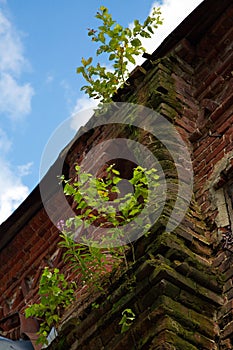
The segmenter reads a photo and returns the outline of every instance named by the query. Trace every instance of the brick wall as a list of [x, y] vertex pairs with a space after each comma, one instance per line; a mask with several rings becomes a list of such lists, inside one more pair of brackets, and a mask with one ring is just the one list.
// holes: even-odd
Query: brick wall
[[223, 157], [231, 152], [233, 148], [232, 137], [233, 125], [232, 104], [233, 98], [232, 94], [233, 80], [232, 70], [233, 66], [232, 40], [233, 36], [232, 25], [232, 18], [233, 10], [231, 7], [211, 29], [207, 37], [202, 38], [197, 48], [197, 61], [195, 69], [195, 82], [196, 88], [194, 96], [200, 108], [199, 116], [197, 126], [201, 132], [199, 140], [194, 143], [194, 169], [196, 173], [196, 191], [197, 199], [206, 215], [214, 218], [214, 214], [211, 213], [211, 206], [208, 200], [208, 195], [206, 192], [207, 187], [202, 184], [207, 184], [217, 163], [222, 160]]
[[[225, 246], [221, 243], [222, 234], [226, 230], [224, 220], [219, 218], [224, 215], [224, 209], [217, 203], [215, 198], [217, 189], [221, 187], [227, 179], [228, 175], [232, 172], [232, 154], [233, 144], [232, 140], [233, 130], [233, 77], [232, 73], [233, 69], [233, 54], [232, 50], [233, 28], [233, 10], [232, 5], [216, 22], [210, 29], [206, 36], [202, 37], [195, 49], [196, 51], [195, 59], [191, 62], [195, 70], [194, 91], [193, 95], [199, 108], [197, 123], [198, 132], [194, 133], [191, 138], [197, 138], [193, 143], [193, 153], [195, 177], [195, 193], [197, 201], [207, 223], [212, 228], [211, 239], [215, 248], [215, 255], [213, 265], [222, 275], [224, 282], [224, 293], [225, 305], [219, 309], [217, 317], [219, 317], [220, 336], [219, 349], [232, 349], [233, 345], [232, 308], [233, 289], [232, 288], [232, 253], [231, 248], [227, 251]], [[227, 176], [223, 180], [223, 174]], [[225, 202], [225, 198], [220, 199]]]
[[[130, 85], [118, 92], [114, 100], [142, 104], [157, 111], [175, 125], [189, 149], [193, 159], [194, 179], [194, 195], [184, 219], [174, 232], [166, 233], [164, 228], [172, 210], [171, 203], [176, 199], [177, 193], [176, 179], [171, 167], [167, 168], [167, 155], [164, 149], [160, 152], [160, 163], [165, 172], [169, 190], [165, 207], [149, 238], [141, 237], [135, 244], [136, 263], [132, 264], [129, 270], [113, 275], [105, 295], [79, 293], [77, 301], [63, 316], [57, 339], [50, 345], [50, 349], [112, 349], [116, 350], [127, 349], [192, 349], [232, 349], [233, 328], [232, 323], [232, 252], [221, 243], [224, 228], [218, 219], [220, 209], [215, 199], [216, 188], [222, 186], [222, 173], [226, 167], [229, 174], [232, 148], [232, 99], [233, 71], [232, 62], [233, 8], [228, 0], [217, 5], [211, 21], [205, 13], [210, 1], [204, 1], [202, 15], [205, 19], [201, 33], [195, 28], [183, 33], [169, 51], [157, 57], [157, 53], [141, 67], [134, 70], [129, 80]], [[49, 219], [37, 196], [38, 208], [33, 211], [28, 210], [28, 215], [22, 220], [17, 212], [9, 219], [10, 224], [1, 225], [3, 240], [0, 256], [0, 334], [17, 340], [21, 333], [31, 336], [30, 327], [25, 330], [20, 319], [27, 303], [36, 302], [39, 277], [43, 266], [59, 266], [70, 278], [74, 278], [61, 260], [62, 251], [57, 249], [58, 230]], [[74, 176], [74, 163], [82, 160], [86, 152], [102, 141], [116, 137], [131, 137], [129, 130], [116, 128], [100, 127], [86, 133], [75, 143], [66, 156], [64, 170], [68, 176]], [[136, 313], [136, 319], [129, 331], [121, 335], [119, 323], [124, 308], [130, 308]], [[55, 184], [48, 198], [51, 208], [55, 204], [63, 213], [63, 201], [58, 194]], [[155, 139], [150, 143], [144, 134], [141, 140], [155, 155], [158, 149]], [[96, 310], [91, 307], [94, 301], [101, 306]], [[56, 168], [52, 170], [55, 180]], [[203, 29], [205, 21], [209, 24]], [[6, 241], [7, 232], [10, 238]], [[109, 151], [105, 148], [103, 154]]]

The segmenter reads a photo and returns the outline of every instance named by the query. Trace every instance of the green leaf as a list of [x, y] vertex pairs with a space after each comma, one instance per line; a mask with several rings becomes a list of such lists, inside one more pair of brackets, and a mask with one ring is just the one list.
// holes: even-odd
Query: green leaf
[[126, 54], [126, 58], [129, 59], [127, 60], [133, 64], [136, 64], [136, 62], [133, 56], [129, 54]]
[[77, 67], [76, 71], [79, 75], [79, 73], [83, 73], [84, 71], [84, 67], [80, 66], [81, 67]]
[[77, 209], [83, 209], [87, 207], [87, 203], [83, 200], [80, 202], [79, 203], [77, 207]]
[[82, 174], [79, 174], [80, 181], [83, 186], [89, 179], [91, 177], [90, 174], [84, 173], [80, 173]]
[[113, 174], [120, 175], [120, 172], [117, 170], [113, 168], [111, 168], [111, 171]]
[[134, 216], [134, 215], [139, 213], [141, 211], [137, 208], [134, 209], [129, 212], [129, 215]]
[[114, 185], [118, 184], [122, 179], [119, 177], [114, 176], [113, 180], [112, 181]]
[[91, 57], [89, 57], [86, 61], [86, 65], [90, 65], [92, 62], [93, 58]]
[[127, 331], [130, 327], [135, 319], [136, 315], [134, 313], [131, 309], [125, 309], [122, 313], [122, 318], [119, 323], [119, 325], [122, 325], [121, 329], [121, 333], [123, 333]]
[[105, 12], [109, 10], [104, 6], [100, 6], [99, 10], [100, 8], [100, 11]]
[[83, 57], [81, 60], [81, 62], [85, 68], [87, 65], [87, 59], [86, 61]]
[[74, 194], [74, 190], [72, 186], [73, 185], [68, 184], [70, 183], [65, 183], [67, 184], [64, 186], [64, 194], [66, 195], [70, 195]]
[[122, 31], [123, 27], [121, 25], [117, 24], [116, 24], [113, 30], [113, 32], [117, 33], [121, 31]]
[[136, 38], [132, 40], [131, 43], [132, 46], [137, 47], [141, 46], [141, 41], [137, 38]]
[[100, 41], [103, 43], [105, 43], [105, 38], [104, 33], [100, 32], [98, 35], [99, 42]]
[[150, 26], [147, 27], [147, 28], [150, 33], [153, 34], [154, 32], [153, 28]]
[[110, 53], [109, 59], [110, 61], [115, 59], [116, 57], [116, 56], [113, 52], [111, 55]]
[[82, 194], [79, 192], [78, 192], [74, 194], [74, 198], [75, 202], [79, 203], [83, 198]]

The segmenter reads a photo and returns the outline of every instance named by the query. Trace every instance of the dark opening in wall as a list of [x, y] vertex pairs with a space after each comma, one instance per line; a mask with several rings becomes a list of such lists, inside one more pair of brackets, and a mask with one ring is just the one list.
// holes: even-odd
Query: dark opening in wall
[[134, 188], [132, 184], [127, 180], [130, 180], [133, 176], [133, 172], [134, 170], [137, 166], [137, 164], [130, 160], [122, 158], [118, 158], [116, 159], [112, 159], [111, 161], [107, 162], [107, 166], [113, 165], [114, 169], [118, 170], [122, 179], [119, 183], [118, 187], [120, 191], [118, 198], [120, 197], [124, 197], [126, 194], [130, 193], [134, 194]]
[[233, 177], [226, 182], [226, 183], [224, 187], [224, 193], [226, 202], [227, 212], [228, 214], [231, 231], [232, 233], [233, 231]]
[[137, 166], [138, 165], [134, 162], [130, 160], [122, 158], [118, 158], [116, 159], [112, 159], [112, 160], [107, 162], [107, 165], [114, 165], [114, 168], [120, 172], [120, 177], [124, 179], [131, 179], [133, 175], [133, 171]]
[[168, 90], [162, 86], [159, 86], [157, 89], [157, 91], [161, 93], [166, 95], [167, 93], [168, 95]]

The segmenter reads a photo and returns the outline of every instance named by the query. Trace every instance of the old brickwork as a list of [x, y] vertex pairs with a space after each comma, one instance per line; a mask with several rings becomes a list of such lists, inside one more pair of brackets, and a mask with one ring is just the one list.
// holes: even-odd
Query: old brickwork
[[[233, 128], [233, 109], [232, 105], [233, 101], [233, 52], [232, 48], [233, 30], [233, 9], [231, 6], [211, 29], [207, 37], [202, 38], [197, 47], [197, 53], [199, 62], [196, 68], [196, 79], [195, 83], [196, 87], [195, 96], [201, 109], [197, 126], [200, 131], [199, 139], [194, 144], [194, 168], [196, 175], [196, 197], [202, 212], [208, 221], [210, 226], [216, 233], [216, 225], [218, 234], [215, 240], [215, 243], [222, 239], [224, 232], [232, 232], [232, 223], [228, 222], [224, 218], [224, 209], [221, 203], [225, 202], [225, 197], [216, 200], [216, 192], [221, 194], [220, 190], [231, 176], [232, 172]], [[221, 251], [222, 244], [215, 246], [216, 252], [216, 257], [214, 264], [223, 275], [225, 281], [224, 288], [224, 293], [225, 305], [219, 310], [218, 314], [221, 340], [220, 345], [220, 349], [233, 349], [232, 299], [233, 298], [232, 277], [232, 255], [231, 246], [228, 247], [230, 251]], [[227, 209], [232, 212], [232, 207]]]
[[[159, 220], [154, 227], [152, 236], [140, 238], [135, 244], [136, 263], [127, 271], [113, 275], [105, 295], [88, 295], [88, 291], [78, 291], [77, 302], [64, 315], [57, 339], [50, 345], [49, 349], [76, 349], [89, 350], [94, 349], [121, 350], [126, 349], [183, 350], [220, 349], [229, 350], [233, 348], [233, 331], [232, 304], [233, 300], [232, 267], [233, 257], [229, 240], [222, 243], [223, 234], [231, 234], [229, 207], [226, 202], [224, 189], [231, 177], [233, 156], [232, 129], [233, 121], [232, 108], [233, 65], [232, 61], [233, 7], [230, 0], [216, 1], [205, 0], [199, 7], [142, 66], [133, 71], [129, 80], [130, 84], [115, 96], [115, 100], [142, 104], [157, 111], [173, 123], [187, 144], [192, 155], [194, 174], [194, 195], [188, 211], [182, 223], [171, 233], [166, 233], [164, 229], [172, 208], [171, 204], [177, 195], [177, 187], [172, 166], [164, 150], [159, 152], [160, 162], [166, 175], [169, 190], [165, 208]], [[2, 336], [17, 339], [24, 334], [34, 339], [37, 325], [25, 323], [22, 315], [26, 304], [36, 301], [39, 277], [43, 266], [57, 266], [67, 273], [70, 279], [74, 278], [61, 260], [62, 251], [57, 248], [58, 232], [49, 219], [42, 205], [37, 187], [23, 205], [1, 226], [0, 249], [0, 328]], [[130, 137], [129, 130], [101, 127], [85, 134], [75, 143], [66, 157], [64, 170], [69, 177], [74, 175], [73, 163], [80, 161], [86, 152], [103, 140], [119, 136]], [[124, 308], [130, 308], [136, 313], [136, 319], [129, 331], [121, 335], [119, 323]], [[57, 193], [58, 185], [53, 183], [47, 198], [63, 211], [63, 202]], [[139, 140], [156, 154], [158, 148], [155, 140], [149, 141], [145, 136]], [[93, 301], [100, 305], [99, 310], [91, 307]], [[51, 171], [56, 175], [56, 163]]]

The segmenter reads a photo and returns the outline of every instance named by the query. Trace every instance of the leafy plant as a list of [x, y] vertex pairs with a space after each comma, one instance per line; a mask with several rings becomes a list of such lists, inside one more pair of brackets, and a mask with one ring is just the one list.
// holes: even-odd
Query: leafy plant
[[[96, 178], [89, 174], [81, 171], [81, 167], [77, 165], [75, 181], [67, 180], [62, 177], [64, 184], [64, 192], [67, 196], [71, 196], [76, 204], [77, 215], [67, 220], [61, 227], [62, 231], [60, 235], [62, 239], [59, 243], [60, 247], [65, 248], [65, 252], [63, 256], [64, 260], [71, 265], [72, 269], [79, 273], [82, 284], [96, 287], [102, 290], [100, 277], [124, 260], [127, 268], [128, 266], [126, 252], [131, 247], [133, 254], [133, 245], [129, 246], [125, 244], [117, 247], [115, 246], [116, 238], [125, 238], [127, 231], [124, 226], [131, 223], [135, 225], [142, 225], [138, 217], [147, 202], [148, 190], [148, 179], [152, 180], [155, 187], [158, 185], [158, 176], [155, 169], [147, 170], [139, 166], [134, 169], [132, 178], [128, 180], [134, 189], [133, 193], [127, 193], [121, 196], [120, 186], [122, 179], [119, 171], [114, 168], [114, 165], [110, 165], [105, 171], [105, 176], [102, 178]], [[101, 248], [105, 242], [105, 237], [98, 237], [98, 228], [105, 227], [108, 233], [105, 248]], [[92, 234], [88, 233], [90, 226], [94, 227]]]
[[137, 220], [137, 216], [141, 211], [147, 202], [148, 190], [148, 179], [153, 182], [155, 186], [159, 185], [157, 181], [159, 177], [156, 173], [156, 169], [147, 170], [139, 166], [134, 169], [132, 178], [128, 182], [133, 186], [134, 192], [121, 196], [120, 185], [123, 180], [120, 176], [120, 172], [112, 165], [107, 168], [104, 178], [94, 178], [90, 173], [81, 172], [80, 166], [76, 165], [76, 174], [78, 179], [72, 183], [71, 180], [66, 180], [62, 177], [64, 184], [64, 194], [72, 197], [76, 203], [77, 216], [71, 218], [66, 221], [66, 227], [76, 229], [81, 228], [78, 235], [81, 235], [81, 231], [86, 229], [92, 225], [103, 227], [108, 227], [110, 233], [112, 228], [116, 227], [120, 228], [126, 224], [133, 220]]
[[93, 29], [88, 29], [88, 35], [92, 41], [99, 44], [96, 54], [98, 56], [102, 54], [107, 58], [111, 65], [110, 69], [103, 65], [97, 62], [96, 66], [92, 65], [93, 57], [86, 59], [82, 58], [82, 65], [77, 68], [77, 73], [81, 73], [88, 85], [84, 85], [81, 89], [91, 97], [100, 101], [100, 103], [110, 102], [113, 95], [117, 90], [120, 87], [125, 84], [129, 75], [129, 62], [135, 65], [135, 56], [141, 55], [145, 50], [141, 41], [142, 38], [151, 38], [156, 28], [162, 24], [160, 8], [154, 8], [151, 16], [148, 16], [142, 25], [138, 20], [135, 20], [132, 28], [124, 27], [113, 20], [111, 15], [106, 7], [101, 6], [96, 15], [97, 19], [101, 20], [101, 24], [97, 30]]
[[93, 287], [102, 291], [103, 289], [101, 279], [106, 272], [106, 266], [109, 265], [113, 266], [116, 262], [116, 256], [113, 258], [112, 256], [110, 263], [107, 259], [106, 253], [103, 253], [100, 248], [98, 248], [79, 243], [76, 243], [72, 235], [67, 232], [63, 231], [60, 235], [62, 239], [58, 244], [60, 247], [65, 248], [65, 252], [63, 256], [64, 261], [69, 264], [72, 268], [78, 275], [80, 281], [83, 286], [88, 285], [89, 287]]
[[92, 305], [91, 303], [92, 309], [99, 309], [100, 305], [97, 303], [93, 302]]
[[36, 317], [40, 322], [39, 337], [36, 343], [44, 344], [48, 344], [47, 337], [52, 327], [56, 327], [65, 308], [70, 305], [75, 298], [74, 293], [76, 286], [74, 282], [68, 283], [65, 279], [64, 274], [59, 273], [59, 269], [56, 268], [51, 272], [48, 267], [44, 268], [40, 281], [39, 289], [40, 303], [36, 303], [29, 306], [25, 309], [25, 317]]
[[122, 313], [122, 317], [119, 323], [120, 326], [121, 324], [121, 333], [123, 333], [127, 331], [132, 325], [136, 317], [136, 316], [133, 311], [129, 308], [126, 308]]

